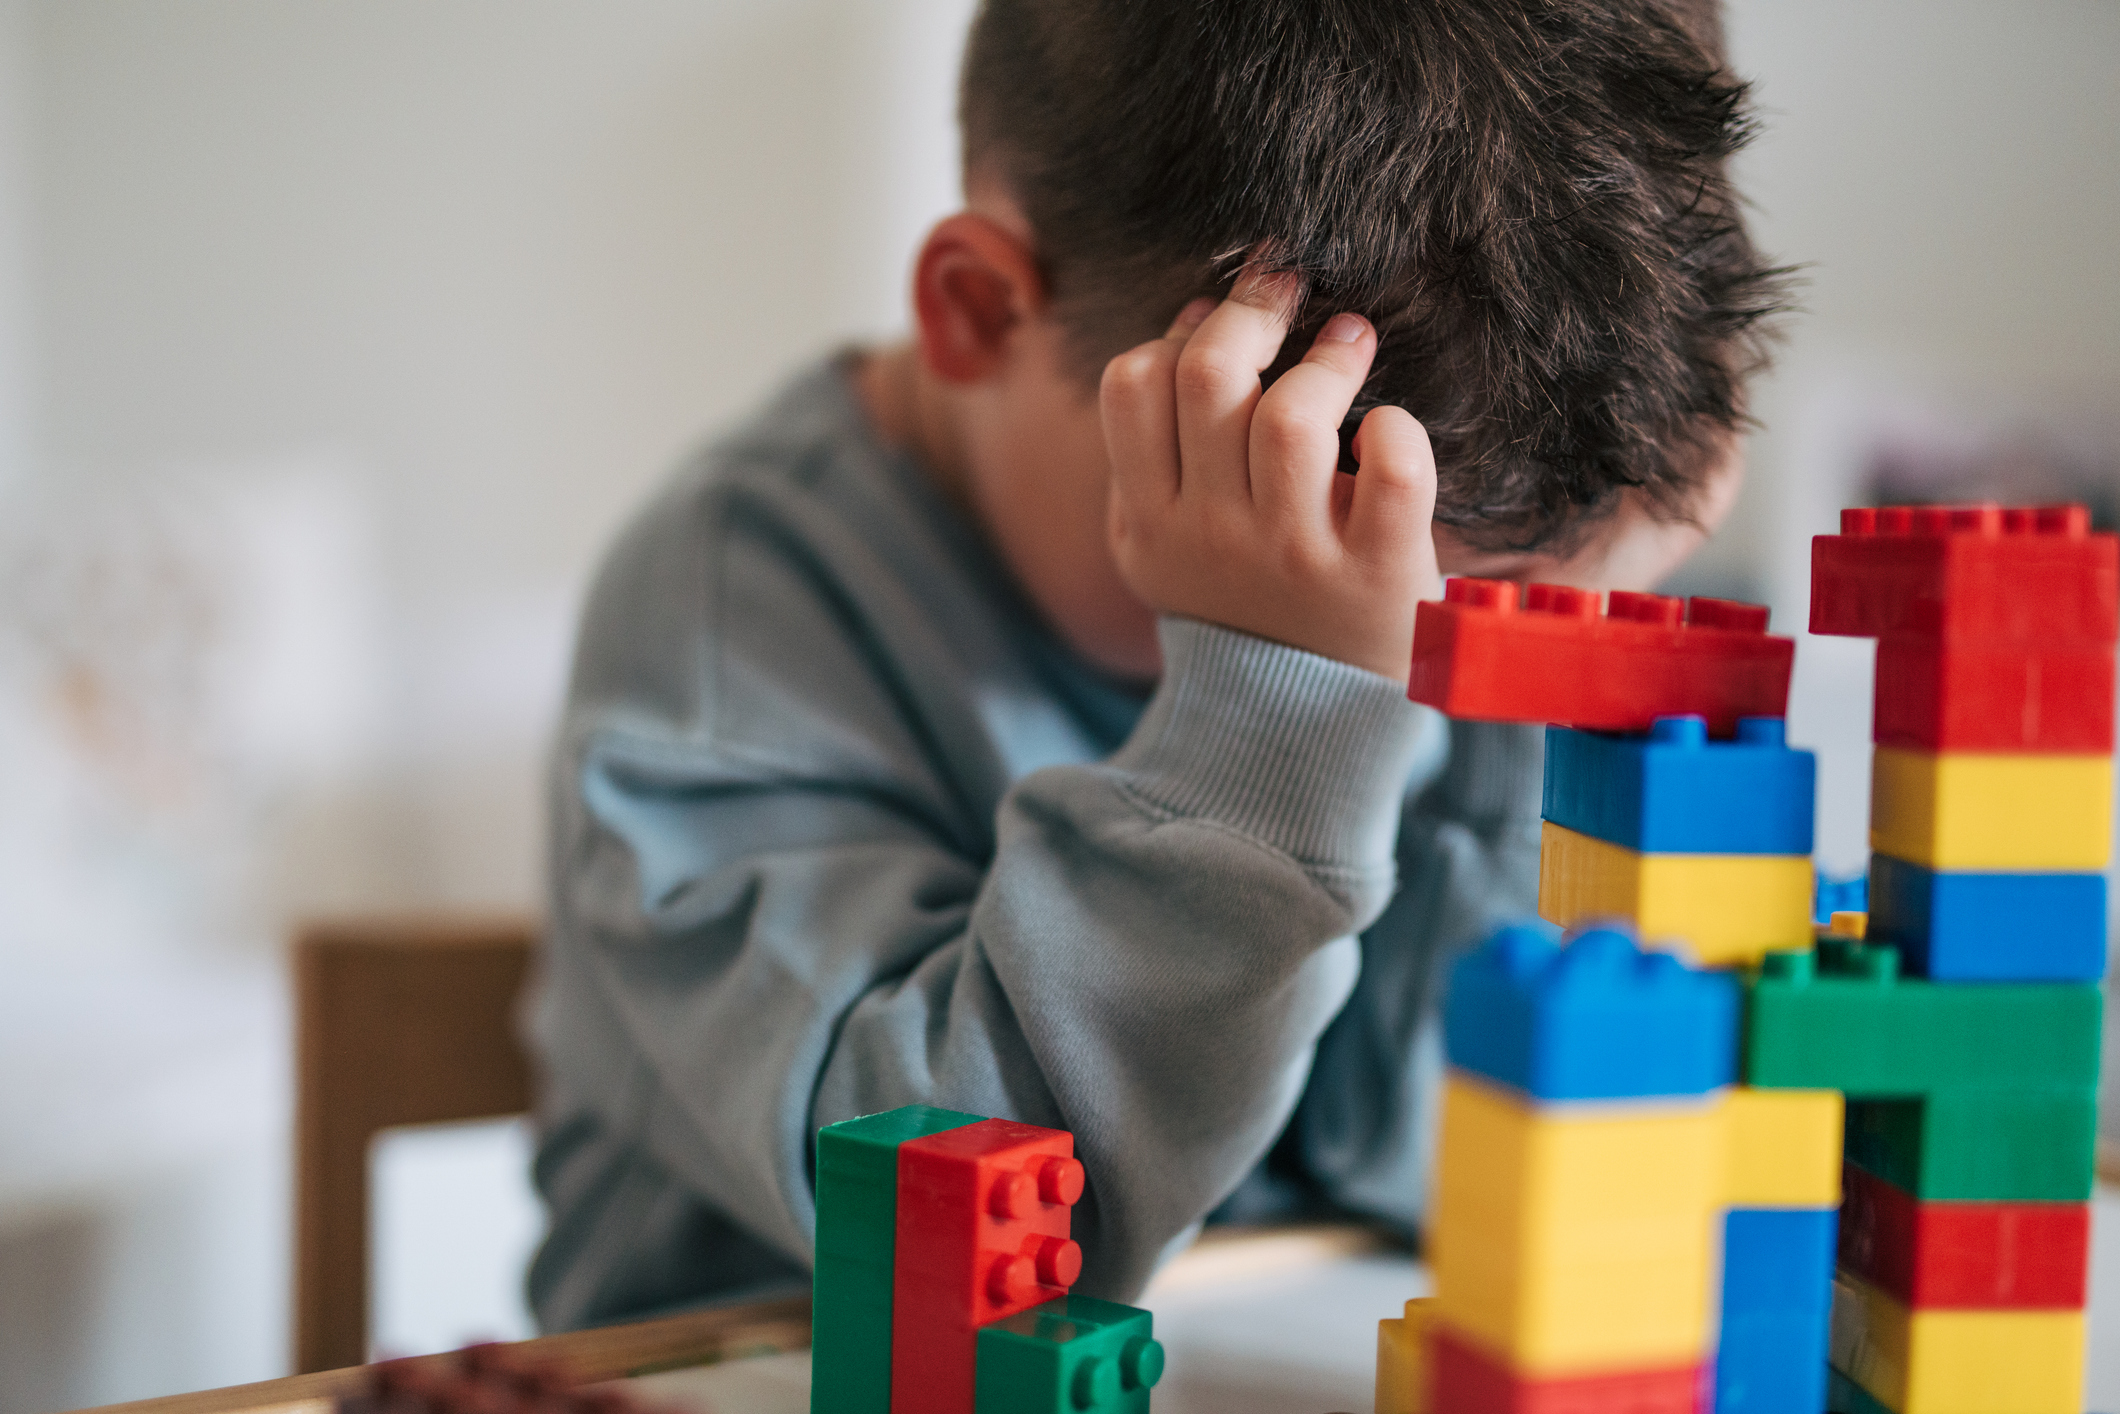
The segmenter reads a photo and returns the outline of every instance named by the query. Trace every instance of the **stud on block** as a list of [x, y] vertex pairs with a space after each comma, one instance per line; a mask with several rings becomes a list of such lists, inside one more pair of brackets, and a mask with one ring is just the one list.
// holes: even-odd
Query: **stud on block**
[[1084, 1191], [1083, 1166], [1072, 1157], [1072, 1134], [1005, 1120], [991, 1119], [900, 1145], [892, 1337], [891, 1414], [973, 1414], [978, 1328], [1064, 1296], [1081, 1271], [1081, 1252], [1069, 1237], [1071, 1210]]
[[1403, 1318], [1380, 1320], [1375, 1414], [1430, 1414], [1431, 1375], [1428, 1358], [1435, 1304], [1433, 1298], [1419, 1298], [1407, 1301]]
[[2111, 647], [2120, 633], [2120, 546], [2111, 535], [2090, 533], [2088, 512], [2080, 505], [2008, 509], [1992, 506], [1895, 508], [1843, 510], [1840, 535], [1814, 538], [1810, 626], [1812, 633], [1860, 637], [2002, 642], [2058, 648], [2099, 650]]
[[1839, 1242], [1839, 1264], [1912, 1309], [2076, 1309], [2086, 1304], [2091, 1209], [2084, 1203], [1925, 1202], [1855, 1165], [1848, 1165]]
[[1869, 937], [1898, 946], [1907, 974], [1939, 981], [1994, 982], [2037, 981], [2099, 981], [2105, 976], [2107, 952], [2107, 884], [2103, 873], [2012, 873], [1937, 871], [1880, 853], [1872, 857], [1870, 895], [1875, 901], [1869, 924]]
[[1419, 605], [1408, 696], [1457, 718], [1559, 724], [1594, 730], [1647, 731], [1658, 716], [1702, 715], [1715, 736], [1730, 736], [1739, 718], [1785, 716], [1794, 641], [1767, 635], [1765, 608], [1707, 599], [1679, 600], [1615, 591], [1608, 614], [1595, 592], [1553, 585], [1530, 585], [1521, 597], [1511, 581], [1451, 579], [1443, 601]]
[[910, 1106], [826, 1126], [819, 1131], [815, 1152], [817, 1217], [812, 1318], [814, 1361], [810, 1403], [815, 1414], [888, 1414], [890, 1400], [892, 1302], [898, 1180], [897, 1150], [903, 1142], [976, 1123], [980, 1117], [932, 1107]]
[[1700, 1414], [1707, 1372], [1700, 1362], [1544, 1377], [1525, 1375], [1466, 1335], [1440, 1324], [1432, 1339], [1434, 1409], [1452, 1414]]
[[1813, 847], [1815, 756], [1786, 746], [1785, 725], [1779, 718], [1741, 718], [1734, 742], [1711, 743], [1703, 717], [1658, 718], [1646, 737], [1609, 735], [1549, 726], [1546, 737], [1542, 812], [1546, 820], [1576, 833], [1638, 852], [1716, 855], [1809, 855]]
[[1644, 953], [1624, 934], [1605, 930], [1588, 932], [1561, 948], [1535, 929], [1507, 928], [1455, 964], [1445, 1007], [1446, 1046], [1451, 1064], [1542, 1101], [1700, 1095], [1732, 1081], [1739, 994], [1732, 978], [1690, 969], [1668, 954]]
[[1436, 1194], [1428, 1231], [1439, 1319], [1505, 1357], [1512, 1370], [1542, 1377], [1624, 1366], [1665, 1366], [1700, 1361], [1709, 1350], [1714, 1262], [1720, 1234], [1724, 1131], [1719, 1098], [1558, 1106], [1537, 1104], [1463, 1073], [1445, 1081]]
[[1874, 1286], [1844, 1274], [1836, 1280], [1830, 1340], [1832, 1365], [1897, 1414], [2079, 1414], [2083, 1407], [2086, 1320], [2082, 1311], [1912, 1310]]
[[976, 1348], [976, 1414], [1148, 1414], [1151, 1392], [1164, 1370], [1164, 1350], [1153, 1337], [1151, 1312], [1116, 1303], [1070, 1295], [980, 1328]]
[[1757, 963], [1766, 953], [1807, 948], [1812, 940], [1813, 869], [1809, 856], [1670, 854], [1645, 854], [1586, 836], [1548, 821], [1542, 824], [1538, 906], [1540, 917], [1565, 927], [1618, 918], [1632, 922], [1648, 946], [1676, 948], [1709, 966]]
[[2104, 869], [2111, 855], [2113, 769], [2110, 755], [1927, 753], [1881, 748], [1873, 756], [1871, 844], [1875, 851], [1931, 869], [1990, 872], [2090, 872]]

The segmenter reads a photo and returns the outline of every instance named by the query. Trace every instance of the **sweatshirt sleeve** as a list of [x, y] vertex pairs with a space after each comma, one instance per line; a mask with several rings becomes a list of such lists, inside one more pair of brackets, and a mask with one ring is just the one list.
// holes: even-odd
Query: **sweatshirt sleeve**
[[577, 712], [559, 758], [552, 968], [543, 1011], [592, 1010], [610, 1022], [604, 1038], [585, 1042], [561, 1022], [544, 1027], [547, 1058], [566, 1103], [590, 1103], [688, 1192], [767, 1246], [806, 1261], [814, 1222], [809, 1149], [818, 1126], [918, 1102], [1071, 1129], [1091, 1181], [1074, 1223], [1086, 1257], [1081, 1292], [1124, 1299], [1142, 1288], [1161, 1254], [1236, 1185], [1286, 1123], [1302, 1092], [1316, 1042], [1356, 982], [1358, 933], [1389, 899], [1404, 781], [1433, 718], [1406, 702], [1401, 685], [1357, 668], [1196, 621], [1164, 622], [1165, 675], [1131, 738], [1108, 760], [1036, 769], [1002, 791], [985, 837], [952, 818], [953, 782], [875, 769], [820, 727], [817, 751], [796, 755], [679, 731], [623, 702]]
[[1425, 1212], [1427, 1182], [1432, 1173], [1444, 1058], [1441, 1011], [1451, 967], [1462, 953], [1502, 925], [1536, 916], [1543, 730], [1535, 726], [1450, 721], [1448, 761], [1408, 806], [1398, 843], [1400, 888], [1381, 917], [1362, 935], [1362, 971], [1358, 988], [1320, 1043], [1313, 1080], [1276, 1162], [1292, 1150], [1301, 1180], [1330, 1207], [1356, 1211], [1415, 1232]]

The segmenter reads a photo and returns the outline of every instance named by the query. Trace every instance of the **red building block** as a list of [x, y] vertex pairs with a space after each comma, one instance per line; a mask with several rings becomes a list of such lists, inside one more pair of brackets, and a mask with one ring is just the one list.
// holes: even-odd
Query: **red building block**
[[1879, 644], [1876, 675], [1874, 737], [1879, 745], [1924, 751], [2110, 753], [2114, 746], [2115, 656], [2112, 648], [2067, 651], [1892, 637]]
[[1879, 1286], [1913, 1309], [2082, 1309], [2086, 1300], [2090, 1226], [2087, 1203], [1921, 1202], [1894, 1185], [1852, 1164], [1844, 1166], [1844, 1199], [1839, 1232], [1839, 1262], [1844, 1269]]
[[1510, 581], [1451, 579], [1442, 602], [1420, 604], [1408, 696], [1456, 718], [1557, 724], [1592, 730], [1647, 731], [1660, 716], [1703, 715], [1715, 736], [1731, 737], [1739, 716], [1785, 716], [1794, 644], [1766, 633], [1766, 608], [1707, 598], [1680, 599], [1615, 591], [1607, 615], [1596, 592], [1536, 583], [1522, 592]]
[[1853, 509], [1842, 512], [1842, 534], [1814, 539], [1810, 629], [1814, 633], [1885, 639], [1900, 637], [1963, 643], [1983, 640], [2062, 652], [2109, 650], [2120, 635], [2120, 542], [2110, 535], [2090, 533], [2087, 510], [2081, 506], [2006, 508], [1991, 506]]
[[1430, 1409], [1440, 1414], [1699, 1414], [1708, 1407], [1709, 1370], [1705, 1364], [1564, 1378], [1531, 1378], [1511, 1371], [1505, 1363], [1443, 1326], [1433, 1328], [1430, 1349]]
[[1071, 1209], [1084, 1192], [1084, 1167], [1073, 1158], [1071, 1134], [995, 1118], [900, 1144], [893, 1294], [891, 1414], [973, 1414], [977, 1328], [1066, 1295], [1081, 1269], [1081, 1249], [1069, 1238]]

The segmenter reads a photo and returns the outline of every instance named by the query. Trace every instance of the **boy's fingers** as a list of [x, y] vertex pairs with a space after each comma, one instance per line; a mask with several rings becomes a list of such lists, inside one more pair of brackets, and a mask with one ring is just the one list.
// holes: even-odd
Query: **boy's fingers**
[[1168, 340], [1183, 344], [1217, 307], [1218, 301], [1211, 296], [1202, 296], [1191, 301], [1181, 310], [1164, 336]]
[[1183, 493], [1249, 499], [1248, 454], [1250, 414], [1260, 395], [1259, 375], [1275, 361], [1298, 302], [1302, 284], [1296, 275], [1266, 272], [1247, 266], [1228, 299], [1221, 302], [1184, 343], [1176, 370], [1176, 397], [1179, 439], [1184, 470]]
[[1339, 461], [1341, 427], [1368, 374], [1377, 347], [1372, 326], [1360, 315], [1342, 312], [1325, 323], [1301, 361], [1282, 375], [1261, 397], [1252, 417], [1249, 450], [1253, 496], [1265, 514], [1295, 516], [1320, 531], [1331, 523], [1329, 489]]
[[1363, 421], [1354, 444], [1359, 467], [1343, 540], [1350, 555], [1374, 565], [1410, 557], [1415, 565], [1418, 597], [1431, 597], [1440, 590], [1432, 530], [1436, 488], [1436, 470], [1432, 448], [1424, 427], [1402, 408], [1384, 406], [1373, 409]]
[[1182, 346], [1168, 338], [1147, 343], [1118, 356], [1107, 365], [1100, 386], [1100, 411], [1112, 473], [1111, 492], [1114, 511], [1144, 511], [1165, 504], [1179, 493], [1179, 464], [1173, 371]]

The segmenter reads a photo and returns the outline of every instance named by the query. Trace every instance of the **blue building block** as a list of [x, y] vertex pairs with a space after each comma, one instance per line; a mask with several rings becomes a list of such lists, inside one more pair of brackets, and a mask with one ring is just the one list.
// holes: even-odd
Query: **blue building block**
[[1627, 934], [1606, 929], [1586, 932], [1564, 946], [1532, 927], [1505, 928], [1455, 965], [1445, 1009], [1446, 1050], [1451, 1064], [1540, 1100], [1559, 1101], [1699, 1095], [1735, 1080], [1740, 991], [1732, 976], [1691, 969], [1670, 954], [1642, 951]]
[[1164, 1371], [1164, 1351], [1152, 1335], [1152, 1313], [1118, 1303], [1070, 1295], [983, 1327], [978, 1334], [975, 1374], [976, 1414], [1149, 1414], [1152, 1390]]
[[2106, 972], [2107, 882], [2101, 873], [2000, 873], [1935, 871], [1879, 853], [1872, 857], [1868, 938], [1898, 944], [1904, 970], [1910, 975], [1941, 981], [2100, 981]]
[[1722, 1307], [1715, 1382], [1715, 1414], [1818, 1414], [1826, 1405], [1828, 1342], [1837, 1233], [1838, 1209], [1737, 1209], [1725, 1214]]
[[1820, 872], [1816, 877], [1814, 887], [1814, 922], [1821, 925], [1829, 924], [1833, 914], [1843, 912], [1868, 913], [1868, 879], [1862, 875], [1844, 879], [1832, 879]]
[[1658, 718], [1647, 737], [1596, 733], [1549, 726], [1546, 737], [1543, 818], [1573, 831], [1645, 853], [1808, 855], [1812, 851], [1815, 796], [1815, 756], [1786, 746], [1784, 721], [1778, 718], [1741, 718], [1735, 741], [1710, 743], [1703, 717]]

